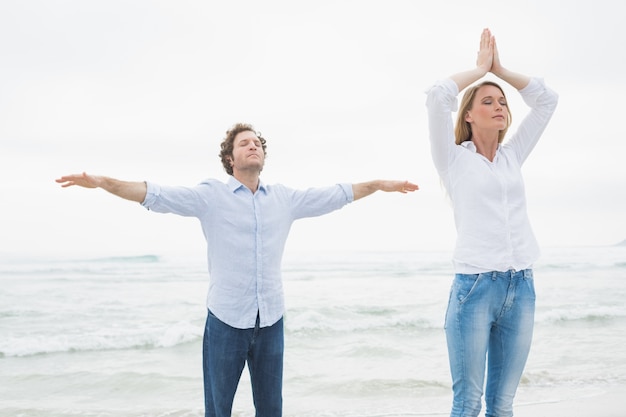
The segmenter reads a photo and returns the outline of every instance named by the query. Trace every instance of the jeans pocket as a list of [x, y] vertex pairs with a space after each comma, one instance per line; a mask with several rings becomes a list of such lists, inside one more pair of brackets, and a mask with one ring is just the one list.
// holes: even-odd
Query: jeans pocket
[[457, 274], [455, 278], [454, 289], [453, 287], [454, 294], [454, 298], [461, 304], [465, 303], [471, 295], [475, 290], [482, 277], [482, 274]]
[[532, 270], [528, 269], [524, 271], [524, 283], [525, 283], [530, 296], [534, 301], [536, 299], [536, 295], [534, 283], [534, 274]]

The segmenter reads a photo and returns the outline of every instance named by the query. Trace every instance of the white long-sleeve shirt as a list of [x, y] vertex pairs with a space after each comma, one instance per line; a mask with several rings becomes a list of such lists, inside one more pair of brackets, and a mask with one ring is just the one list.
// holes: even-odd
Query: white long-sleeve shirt
[[532, 78], [529, 84], [519, 92], [531, 110], [521, 123], [516, 133], [507, 141], [499, 146], [492, 162], [477, 152], [474, 143], [468, 140], [460, 145], [455, 145], [454, 126], [451, 113], [458, 110], [458, 87], [452, 79], [445, 79], [437, 82], [427, 92], [427, 103], [432, 157], [436, 168], [451, 199], [454, 213], [457, 237], [453, 260], [456, 273], [478, 273], [492, 271], [522, 270], [530, 267], [538, 259], [540, 251], [527, 214], [525, 191], [521, 170], [522, 165], [536, 144], [555, 110], [558, 100], [558, 94], [546, 87], [542, 79]]

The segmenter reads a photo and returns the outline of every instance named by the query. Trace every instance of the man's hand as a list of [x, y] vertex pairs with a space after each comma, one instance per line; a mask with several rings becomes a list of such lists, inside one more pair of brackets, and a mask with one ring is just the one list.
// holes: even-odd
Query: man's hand
[[418, 185], [412, 183], [408, 181], [381, 180], [379, 190], [387, 192], [399, 192], [404, 193], [411, 192], [415, 191], [419, 189]]
[[145, 182], [137, 182], [123, 181], [108, 177], [88, 175], [84, 172], [80, 174], [67, 175], [55, 180], [58, 183], [63, 187], [67, 187], [76, 185], [88, 188], [101, 188], [119, 197], [140, 203], [144, 201], [147, 193], [147, 186]]
[[374, 180], [369, 182], [354, 184], [352, 185], [353, 189], [354, 199], [355, 201], [359, 199], [367, 196], [377, 191], [394, 192], [398, 192], [405, 193], [414, 191], [419, 189], [418, 185], [412, 183], [408, 181], [384, 180]]
[[67, 187], [76, 185], [81, 186], [87, 188], [95, 188], [99, 187], [101, 182], [101, 178], [94, 176], [88, 175], [85, 171], [81, 174], [77, 174], [67, 175], [55, 180], [58, 183], [63, 187]]

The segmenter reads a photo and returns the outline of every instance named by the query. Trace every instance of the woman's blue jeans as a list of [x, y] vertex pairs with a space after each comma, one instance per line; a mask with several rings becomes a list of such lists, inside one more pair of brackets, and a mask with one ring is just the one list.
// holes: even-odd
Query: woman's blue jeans
[[480, 411], [486, 370], [487, 378], [485, 393], [486, 417], [511, 417], [513, 413], [513, 400], [529, 353], [534, 325], [535, 293], [532, 270], [527, 269], [522, 271], [492, 272], [477, 274], [456, 274], [452, 286], [446, 315], [445, 326], [453, 388], [453, 404], [451, 417], [477, 417]]
[[209, 311], [205, 327], [203, 343], [203, 363], [205, 406], [205, 417], [230, 417], [235, 394], [246, 362], [250, 373], [253, 398], [257, 417], [280, 417], [282, 413], [282, 392], [284, 335], [282, 318], [272, 326], [261, 328], [257, 317], [256, 327], [249, 329], [236, 329], [222, 322]]

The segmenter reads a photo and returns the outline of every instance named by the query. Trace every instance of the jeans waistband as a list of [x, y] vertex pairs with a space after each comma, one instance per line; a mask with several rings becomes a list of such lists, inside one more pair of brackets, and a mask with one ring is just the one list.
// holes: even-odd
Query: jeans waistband
[[507, 271], [490, 271], [483, 274], [490, 275], [494, 279], [501, 277], [509, 277], [513, 279], [518, 278], [528, 279], [533, 277], [533, 273], [532, 269], [528, 269], [520, 270], [511, 269]]

